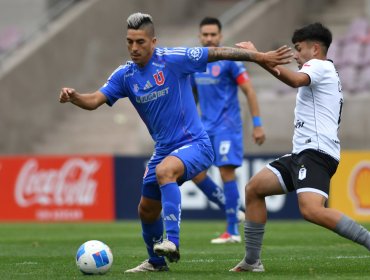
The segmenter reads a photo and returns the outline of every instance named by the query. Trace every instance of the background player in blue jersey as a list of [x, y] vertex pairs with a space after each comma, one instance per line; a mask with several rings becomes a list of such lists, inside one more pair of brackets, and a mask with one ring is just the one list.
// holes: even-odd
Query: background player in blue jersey
[[[243, 63], [229, 60], [222, 60], [208, 63], [206, 72], [192, 74], [192, 80], [201, 111], [201, 119], [212, 143], [215, 155], [214, 165], [218, 166], [224, 187], [223, 191], [207, 175], [205, 170], [192, 179], [209, 199], [217, 204], [226, 213], [227, 223], [226, 231], [217, 238], [210, 240], [214, 244], [219, 244], [241, 242], [238, 226], [239, 193], [234, 170], [242, 164], [243, 156], [243, 131], [238, 98], [238, 86], [241, 88], [248, 101], [249, 108], [253, 121], [253, 135], [254, 142], [261, 146], [265, 140], [265, 135], [262, 125], [257, 98]], [[204, 47], [219, 47], [222, 37], [221, 31], [222, 25], [217, 18], [206, 17], [200, 23], [200, 32], [199, 36], [200, 42]]]
[[[136, 13], [128, 16], [126, 42], [132, 61], [118, 67], [100, 89], [94, 92], [82, 94], [71, 88], [62, 88], [60, 95], [60, 103], [70, 102], [84, 109], [93, 110], [106, 103], [111, 106], [120, 98], [128, 97], [147, 127], [155, 143], [155, 150], [144, 175], [142, 187], [142, 194], [138, 209], [142, 227], [142, 234], [150, 258], [127, 272], [164, 271], [168, 270], [164, 255], [171, 262], [176, 262], [180, 259], [179, 246], [180, 223], [181, 217], [181, 194], [179, 188], [179, 184], [192, 178], [211, 165], [214, 157], [212, 147], [209, 139], [198, 116], [192, 93], [189, 74], [206, 70], [207, 62], [224, 59], [252, 61], [259, 63], [266, 63], [273, 67], [279, 64], [289, 63], [292, 54], [290, 48], [282, 47], [274, 51], [263, 53], [233, 48], [156, 48], [156, 39], [151, 15]], [[166, 239], [162, 241], [163, 229], [165, 224]]]

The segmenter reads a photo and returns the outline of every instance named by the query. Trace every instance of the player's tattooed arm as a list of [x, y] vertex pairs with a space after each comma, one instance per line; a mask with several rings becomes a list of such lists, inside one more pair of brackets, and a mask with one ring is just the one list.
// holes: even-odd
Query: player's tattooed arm
[[210, 62], [220, 60], [226, 60], [245, 61], [256, 61], [255, 59], [257, 52], [248, 50], [235, 48], [227, 47], [209, 47], [208, 57], [208, 61]]
[[227, 47], [209, 47], [208, 52], [208, 61], [210, 62], [220, 60], [248, 61], [255, 62], [262, 65], [267, 65], [270, 67], [274, 67], [277, 65], [286, 64], [290, 63], [293, 55], [290, 47], [284, 46], [275, 50], [263, 53], [255, 50], [251, 50], [235, 48]]

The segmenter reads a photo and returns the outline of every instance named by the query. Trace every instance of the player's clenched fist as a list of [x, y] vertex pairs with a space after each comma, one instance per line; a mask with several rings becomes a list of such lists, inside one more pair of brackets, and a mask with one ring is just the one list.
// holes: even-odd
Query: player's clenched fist
[[62, 88], [61, 92], [60, 93], [59, 99], [60, 103], [62, 103], [71, 102], [74, 97], [76, 93], [76, 90], [72, 88]]

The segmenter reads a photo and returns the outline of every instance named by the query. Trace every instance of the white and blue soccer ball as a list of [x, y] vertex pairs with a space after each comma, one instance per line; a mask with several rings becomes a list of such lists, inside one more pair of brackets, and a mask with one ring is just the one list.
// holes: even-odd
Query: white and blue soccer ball
[[110, 248], [104, 243], [100, 241], [96, 240], [91, 240], [82, 244], [77, 251], [76, 258], [76, 262], [77, 266], [82, 273], [87, 274], [105, 274], [111, 268], [113, 261], [113, 256]]

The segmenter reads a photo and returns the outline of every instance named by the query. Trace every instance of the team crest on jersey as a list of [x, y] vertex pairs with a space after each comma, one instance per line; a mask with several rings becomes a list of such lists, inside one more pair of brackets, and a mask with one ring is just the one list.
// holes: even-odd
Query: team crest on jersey
[[157, 85], [160, 86], [164, 84], [165, 80], [164, 76], [163, 71], [158, 71], [157, 73], [153, 75], [154, 78]]
[[187, 51], [187, 55], [191, 60], [198, 61], [202, 56], [203, 52], [202, 48], [198, 47], [194, 47], [196, 48], [189, 48]]
[[306, 177], [307, 169], [303, 166], [302, 166], [299, 171], [298, 178], [300, 180], [304, 180]]
[[211, 74], [212, 72], [212, 76], [216, 77], [220, 74], [221, 70], [220, 66], [218, 65], [213, 65], [212, 67]]

